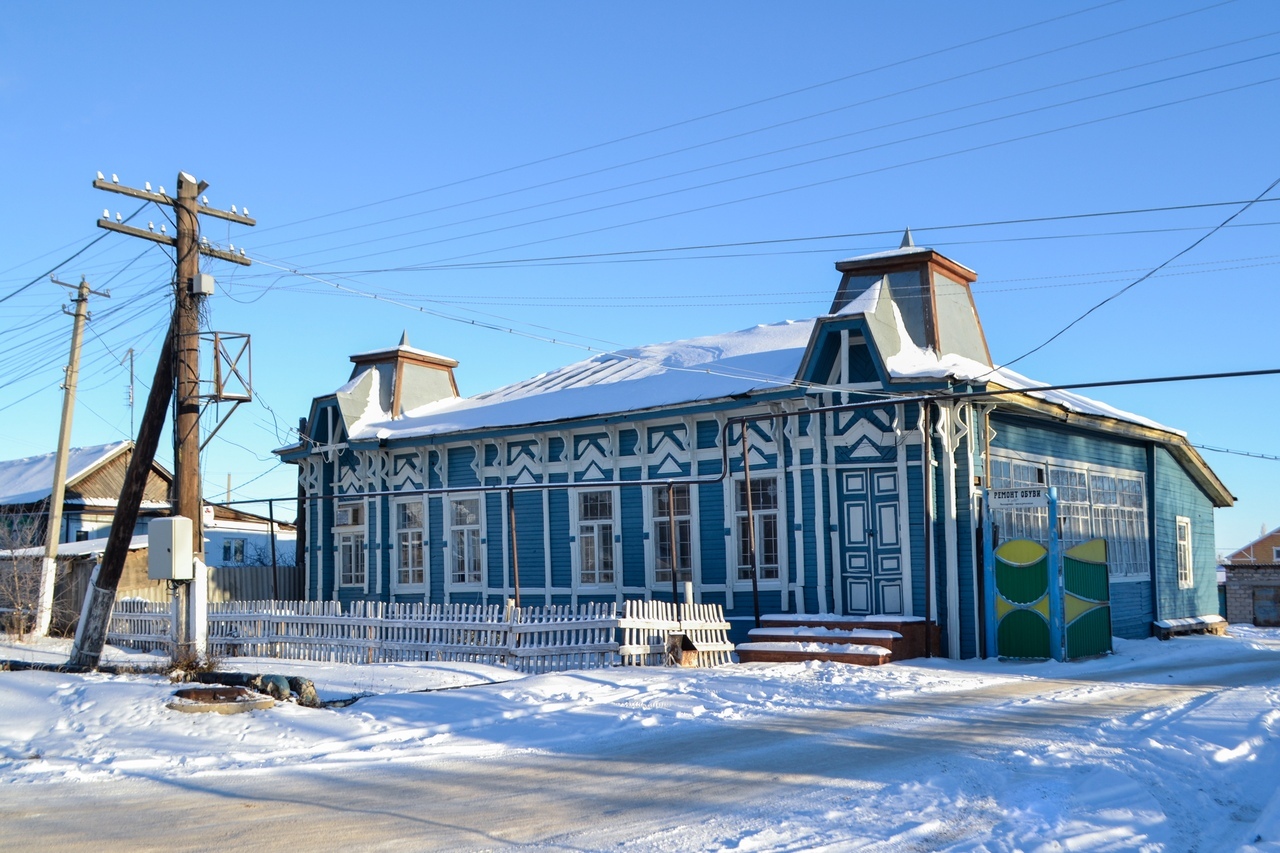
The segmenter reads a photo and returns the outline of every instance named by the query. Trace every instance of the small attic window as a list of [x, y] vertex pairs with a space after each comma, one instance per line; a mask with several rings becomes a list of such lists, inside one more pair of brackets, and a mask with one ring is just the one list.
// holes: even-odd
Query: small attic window
[[866, 341], [860, 336], [856, 338], [851, 338], [848, 350], [848, 375], [847, 380], [849, 384], [877, 382], [879, 378], [876, 369], [875, 364]]

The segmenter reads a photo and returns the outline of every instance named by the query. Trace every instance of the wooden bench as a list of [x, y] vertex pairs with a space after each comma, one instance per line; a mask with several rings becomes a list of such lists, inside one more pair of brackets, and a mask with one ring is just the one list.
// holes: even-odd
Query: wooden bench
[[1160, 620], [1153, 622], [1153, 629], [1157, 638], [1161, 640], [1167, 640], [1179, 635], [1202, 634], [1225, 635], [1228, 622], [1220, 615], [1201, 616]]

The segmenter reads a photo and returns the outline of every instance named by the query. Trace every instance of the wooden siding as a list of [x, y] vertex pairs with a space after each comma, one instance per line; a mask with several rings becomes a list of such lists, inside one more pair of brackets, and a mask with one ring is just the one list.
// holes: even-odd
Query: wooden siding
[[[133, 453], [131, 449], [119, 454], [90, 474], [67, 486], [65, 493], [65, 499], [88, 498], [117, 500], [120, 495], [128, 465]], [[158, 466], [153, 465], [145, 483], [143, 501], [168, 502], [171, 479]]]
[[999, 450], [1078, 461], [1090, 464], [1145, 473], [1147, 469], [1145, 447], [1142, 443], [1085, 431], [1043, 420], [1012, 415], [1004, 412], [995, 412], [989, 417], [995, 434], [990, 446], [995, 451]]
[[725, 531], [728, 525], [724, 516], [723, 483], [698, 485], [699, 516], [697, 522], [699, 527], [701, 580], [704, 585], [722, 585], [727, 582], [729, 571], [727, 561]]
[[[522, 590], [542, 589], [545, 585], [545, 559], [543, 502], [541, 492], [527, 492], [515, 492], [517, 540], [519, 556], [519, 579]], [[506, 521], [501, 512], [502, 501], [491, 500], [498, 495], [493, 495], [490, 501], [490, 514], [487, 531], [490, 565], [496, 568], [496, 574], [491, 574], [489, 587], [501, 590], [503, 586], [502, 577], [503, 553], [506, 541], [503, 532], [506, 527]]]
[[480, 486], [480, 482], [472, 464], [476, 456], [475, 449], [467, 446], [453, 447], [446, 450], [448, 486], [452, 487]]
[[819, 533], [815, 518], [814, 473], [811, 469], [802, 469], [800, 473], [800, 500], [803, 507], [801, 537], [802, 546], [801, 563], [803, 590], [804, 613], [819, 613], [817, 544], [815, 539]]
[[[426, 565], [429, 602], [435, 604], [445, 604], [446, 554], [444, 547], [444, 500], [439, 497], [428, 497], [427, 528], [425, 532], [429, 544]], [[421, 598], [421, 592], [412, 597]], [[394, 539], [391, 546], [395, 548]]]
[[[908, 503], [908, 528], [911, 545], [911, 554], [910, 579], [913, 616], [927, 616], [928, 610], [924, 538], [926, 526], [924, 508], [924, 476], [920, 462], [921, 453], [919, 447], [908, 447], [907, 482], [905, 492]], [[914, 454], [916, 462], [912, 463], [911, 459]]]
[[568, 590], [572, 585], [572, 561], [571, 550], [574, 544], [570, 542], [570, 493], [566, 490], [557, 490], [549, 492], [548, 499], [551, 551], [551, 582], [553, 590]]
[[1112, 635], [1128, 639], [1144, 639], [1151, 636], [1152, 624], [1154, 617], [1152, 607], [1152, 584], [1148, 582], [1126, 582], [1110, 584], [1112, 623]]
[[[1213, 532], [1213, 507], [1211, 501], [1170, 454], [1162, 448], [1155, 448], [1154, 502], [1155, 578], [1156, 619], [1183, 618], [1217, 613], [1216, 559]], [[1178, 515], [1190, 518], [1192, 533], [1193, 587], [1180, 590], [1177, 579], [1176, 536], [1175, 519]]]

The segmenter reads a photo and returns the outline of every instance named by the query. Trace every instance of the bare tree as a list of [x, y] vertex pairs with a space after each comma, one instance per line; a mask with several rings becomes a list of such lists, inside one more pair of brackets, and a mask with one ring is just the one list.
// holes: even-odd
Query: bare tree
[[20, 512], [10, 508], [0, 508], [0, 629], [23, 640], [33, 627], [41, 590], [41, 574], [43, 555], [40, 515], [28, 512]]

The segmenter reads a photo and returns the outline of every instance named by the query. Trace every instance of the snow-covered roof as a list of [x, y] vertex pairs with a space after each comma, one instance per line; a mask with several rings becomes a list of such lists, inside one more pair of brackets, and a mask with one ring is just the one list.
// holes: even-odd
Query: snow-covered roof
[[935, 251], [927, 247], [908, 246], [895, 249], [856, 256], [838, 261], [839, 264], [844, 264], [901, 257], [928, 253]]
[[[889, 260], [933, 253], [938, 253], [934, 248], [910, 245], [890, 250], [865, 254], [844, 259], [837, 262], [837, 267], [842, 268], [847, 265]], [[959, 268], [977, 274], [972, 269], [947, 257], [948, 262]]]
[[[0, 505], [25, 504], [34, 503], [45, 499], [52, 495], [55, 455], [52, 453], [15, 460], [0, 461]], [[71, 483], [87, 474], [110, 459], [129, 445], [128, 440], [98, 446], [70, 449], [68, 458], [66, 482]]]
[[[791, 384], [814, 326], [814, 320], [758, 326], [737, 332], [644, 346], [602, 354], [474, 397], [445, 399], [422, 406], [395, 420], [358, 420], [352, 439], [435, 435], [469, 430], [544, 423], [717, 399]], [[352, 390], [349, 382], [342, 390]]]
[[[752, 327], [741, 331], [633, 348], [597, 356], [470, 398], [453, 398], [430, 403], [395, 419], [386, 418], [372, 405], [348, 432], [350, 440], [422, 437], [479, 430], [542, 424], [722, 399], [737, 395], [788, 387], [795, 381], [818, 318]], [[1113, 418], [1172, 433], [1176, 431], [1145, 418], [1071, 392], [1049, 390], [1012, 370], [992, 367], [954, 354], [939, 357], [933, 350], [917, 348], [906, 334], [895, 306], [891, 306], [899, 334], [896, 350], [887, 354], [886, 363], [891, 380], [904, 381], [949, 378], [961, 382], [977, 381], [1027, 391], [1029, 395], [1078, 413]], [[857, 314], [875, 311], [879, 290], [878, 286], [851, 303]], [[347, 382], [338, 393], [352, 393], [355, 384]]]
[[351, 361], [362, 361], [371, 360], [380, 356], [395, 354], [407, 354], [430, 360], [457, 366], [458, 362], [450, 357], [413, 347], [406, 344], [402, 344], [395, 347], [358, 353], [350, 356]]
[[[106, 537], [72, 542], [63, 542], [58, 544], [57, 557], [63, 557], [86, 556], [104, 553], [108, 541]], [[45, 545], [9, 550], [0, 550], [0, 559], [23, 557], [43, 556], [45, 552]], [[148, 548], [148, 537], [144, 534], [132, 536], [128, 546], [129, 552]]]

